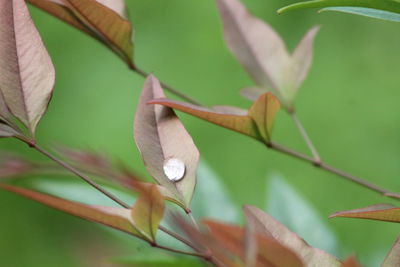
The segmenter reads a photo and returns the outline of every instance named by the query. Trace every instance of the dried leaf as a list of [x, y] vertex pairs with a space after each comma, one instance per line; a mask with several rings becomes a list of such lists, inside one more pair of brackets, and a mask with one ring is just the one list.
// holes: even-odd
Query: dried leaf
[[85, 32], [106, 45], [125, 61], [130, 66], [132, 66], [133, 48], [132, 40], [133, 30], [131, 23], [127, 19], [125, 4], [123, 0], [27, 0], [31, 3], [56, 17]]
[[142, 233], [135, 228], [134, 223], [130, 217], [130, 209], [87, 205], [76, 202], [70, 201], [33, 191], [26, 189], [3, 184], [1, 184], [0, 188], [23, 196], [48, 206], [84, 219], [98, 223], [136, 236], [147, 241], [147, 237], [142, 235]]
[[366, 219], [385, 221], [392, 222], [400, 222], [400, 209], [392, 205], [388, 204], [378, 204], [363, 208], [351, 210], [337, 212], [331, 215], [330, 218], [337, 217], [357, 218]]
[[149, 188], [146, 188], [145, 190], [137, 200], [134, 205], [132, 209], [132, 217], [135, 224], [137, 228], [141, 231], [153, 241], [155, 241], [157, 231], [164, 214], [165, 206], [164, 201], [164, 197], [160, 193], [157, 188], [158, 187], [154, 185]]
[[327, 266], [340, 266], [340, 262], [333, 256], [321, 250], [314, 248], [310, 246], [301, 238], [272, 217], [261, 210], [255, 207], [251, 206], [245, 206], [244, 210], [247, 217], [252, 216], [256, 222], [258, 222], [260, 228], [266, 236], [270, 235], [271, 236], [283, 245], [293, 250], [302, 260], [308, 267]]
[[51, 97], [55, 79], [55, 71], [49, 56], [38, 32], [33, 23], [24, 0], [0, 0], [0, 26], [2, 30], [0, 32], [0, 87], [6, 104], [11, 113], [25, 125], [33, 136], [37, 125], [46, 110]]
[[354, 257], [350, 257], [345, 260], [341, 265], [341, 267], [362, 267], [357, 261], [357, 259], [353, 256]]
[[272, 127], [276, 113], [280, 107], [279, 101], [270, 93], [267, 93], [260, 96], [254, 103], [246, 115], [237, 115], [237, 110], [233, 111], [225, 109], [225, 112], [217, 111], [189, 104], [174, 100], [166, 99], [156, 99], [149, 102], [151, 104], [158, 104], [173, 108], [210, 122], [257, 139], [261, 141], [268, 141], [271, 139]]
[[[199, 153], [192, 139], [172, 109], [162, 106], [148, 105], [147, 102], [155, 98], [165, 97], [159, 82], [154, 76], [149, 76], [145, 83], [135, 117], [134, 130], [135, 141], [140, 151], [147, 169], [156, 181], [168, 190], [175, 198], [177, 202], [181, 203], [185, 208], [189, 208], [196, 183], [196, 172], [199, 159]], [[164, 166], [171, 167], [166, 163], [171, 159], [176, 160], [182, 164], [179, 169], [181, 172], [183, 166], [183, 175], [182, 179], [175, 181], [170, 180], [167, 176], [168, 169], [164, 171]]]
[[400, 266], [400, 237], [398, 237], [394, 244], [389, 253], [386, 257], [384, 261], [381, 266], [382, 267], [391, 267]]
[[224, 36], [228, 47], [237, 58], [258, 86], [271, 89], [275, 95], [279, 98], [285, 108], [291, 108], [297, 91], [304, 79], [309, 69], [312, 57], [312, 41], [318, 28], [313, 28], [304, 38], [292, 56], [290, 55], [281, 37], [266, 23], [250, 14], [242, 4], [237, 0], [216, 0], [222, 20], [224, 28]]

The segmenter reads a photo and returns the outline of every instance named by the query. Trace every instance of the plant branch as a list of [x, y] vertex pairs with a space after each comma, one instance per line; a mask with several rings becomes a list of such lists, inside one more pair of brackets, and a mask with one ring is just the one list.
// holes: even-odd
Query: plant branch
[[[190, 103], [195, 105], [202, 106], [202, 104], [196, 100], [183, 93], [176, 89], [160, 81], [162, 87], [169, 92], [185, 100]], [[141, 76], [145, 78], [147, 78], [149, 75], [150, 74], [146, 72], [139, 68], [135, 66], [131, 66], [130, 68], [135, 72]]]
[[[72, 166], [62, 160], [51, 154], [49, 152], [42, 148], [34, 142], [20, 138], [17, 138], [24, 142], [34, 149], [53, 161], [80, 178], [109, 198], [121, 206], [125, 208], [130, 209], [131, 207], [127, 204], [111, 193], [106, 190], [102, 187], [96, 183], [90, 178]], [[160, 230], [181, 242], [193, 249], [195, 248], [191, 243], [179, 235], [175, 233], [160, 225], [159, 228]]]
[[321, 162], [321, 158], [318, 152], [310, 138], [307, 132], [299, 119], [296, 114], [295, 111], [290, 111], [289, 114], [296, 126], [300, 132], [304, 140], [313, 156], [315, 162]]
[[293, 157], [301, 160], [310, 163], [316, 167], [326, 171], [344, 178], [347, 180], [357, 184], [388, 197], [399, 198], [399, 195], [397, 194], [375, 185], [355, 176], [347, 173], [341, 170], [335, 168], [321, 161], [316, 161], [313, 158], [275, 143], [270, 142], [265, 145], [270, 148], [274, 150]]

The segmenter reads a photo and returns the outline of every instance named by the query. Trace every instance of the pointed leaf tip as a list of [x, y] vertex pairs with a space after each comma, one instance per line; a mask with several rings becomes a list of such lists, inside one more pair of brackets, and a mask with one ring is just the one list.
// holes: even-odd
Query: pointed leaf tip
[[378, 204], [358, 209], [343, 211], [337, 212], [331, 215], [330, 214], [330, 218], [338, 217], [355, 218], [365, 219], [376, 220], [391, 222], [395, 222], [400, 223], [400, 208], [394, 206], [389, 204]]
[[55, 81], [55, 71], [51, 60], [39, 34], [32, 20], [24, 0], [2, 0], [0, 3], [0, 26], [2, 30], [0, 32], [0, 89], [5, 103], [11, 114], [20, 120], [29, 130], [33, 136], [37, 125], [46, 110], [51, 97]]
[[[158, 105], [148, 105], [149, 101], [155, 98], [163, 98], [165, 96], [159, 82], [155, 76], [151, 75], [146, 79], [135, 117], [134, 128], [134, 134], [135, 140], [147, 169], [154, 179], [174, 196], [177, 202], [184, 206], [185, 208], [189, 208], [196, 183], [196, 172], [199, 159], [199, 153], [192, 139], [174, 112], [171, 108]], [[176, 166], [169, 166], [168, 163], [172, 160], [181, 162], [183, 170], [179, 179], [169, 179], [171, 167], [174, 171]]]

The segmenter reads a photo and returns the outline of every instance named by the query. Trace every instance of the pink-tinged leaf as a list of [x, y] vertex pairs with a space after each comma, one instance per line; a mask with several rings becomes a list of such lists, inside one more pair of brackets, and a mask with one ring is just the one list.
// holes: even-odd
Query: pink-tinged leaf
[[255, 234], [255, 238], [251, 238], [251, 242], [256, 242], [255, 246], [255, 251], [250, 252], [257, 256], [252, 260], [255, 265], [248, 265], [247, 258], [248, 248], [247, 237], [245, 235], [245, 231], [243, 228], [231, 225], [210, 221], [204, 221], [204, 223], [210, 231], [209, 235], [219, 243], [223, 247], [241, 259], [246, 267], [256, 266], [258, 267], [267, 266], [286, 267], [284, 266], [299, 267], [304, 267], [298, 256], [288, 248], [284, 246], [277, 241], [261, 234], [256, 231], [251, 234]]
[[341, 267], [362, 267], [358, 262], [356, 258], [354, 256], [347, 258], [341, 265]]
[[158, 104], [179, 110], [194, 116], [210, 122], [257, 139], [261, 141], [269, 141], [271, 137], [272, 126], [276, 113], [280, 107], [279, 101], [270, 93], [267, 93], [260, 96], [253, 104], [249, 111], [244, 115], [238, 115], [238, 112], [244, 113], [236, 109], [232, 111], [232, 108], [217, 109], [218, 111], [201, 107], [195, 105], [184, 103], [179, 101], [162, 98], [163, 99], [156, 99], [149, 102], [151, 104]]
[[293, 55], [289, 53], [282, 39], [268, 24], [249, 13], [243, 4], [238, 0], [216, 0], [217, 4], [223, 23], [225, 40], [228, 47], [256, 83], [258, 86], [272, 90], [286, 108], [291, 108], [294, 96], [309, 70], [312, 56], [312, 41], [316, 31], [313, 29], [303, 40]]
[[400, 266], [400, 237], [398, 237], [394, 244], [389, 253], [386, 257], [384, 261], [381, 266], [382, 267], [391, 267]]
[[130, 209], [87, 205], [62, 199], [26, 189], [3, 184], [1, 184], [0, 188], [23, 196], [48, 206], [84, 219], [98, 223], [136, 236], [147, 241], [147, 237], [143, 236], [135, 227], [130, 215]]
[[125, 4], [123, 0], [27, 0], [32, 4], [88, 34], [103, 43], [124, 60], [130, 66], [132, 66], [133, 48], [132, 40], [133, 30], [131, 23], [127, 20], [127, 14]]
[[284, 246], [289, 248], [296, 253], [297, 256], [308, 266], [340, 266], [340, 261], [333, 256], [319, 249], [310, 246], [300, 237], [296, 234], [292, 232], [279, 222], [271, 216], [267, 214], [261, 210], [255, 207], [251, 206], [245, 206], [244, 211], [247, 218], [252, 217], [254, 221], [258, 224], [257, 228], [258, 228], [259, 233], [263, 233], [266, 236], [270, 236], [276, 240]]
[[136, 226], [144, 235], [148, 236], [150, 240], [155, 241], [157, 231], [160, 223], [163, 217], [165, 208], [164, 198], [158, 190], [156, 184], [148, 188], [144, 188], [144, 190], [133, 206], [131, 215]]
[[359, 209], [344, 211], [337, 212], [331, 215], [330, 218], [337, 217], [357, 218], [375, 220], [385, 221], [392, 222], [400, 222], [400, 209], [392, 205], [388, 204], [378, 204]]
[[12, 116], [6, 104], [2, 93], [0, 89], [0, 121], [8, 122], [12, 120]]
[[247, 99], [254, 102], [255, 101], [263, 94], [271, 90], [269, 90], [264, 88], [256, 87], [245, 87], [247, 88], [243, 88], [240, 92], [241, 96], [242, 96]]
[[[69, 3], [72, 8], [71, 9], [74, 13], [83, 23], [86, 27], [92, 31], [110, 48], [130, 65], [132, 64], [133, 48], [132, 39], [133, 29], [130, 21], [124, 18], [124, 14], [118, 14], [112, 9], [118, 7], [114, 5], [110, 7], [110, 8], [94, 0], [63, 0]], [[110, 1], [102, 1], [104, 3]]]
[[2, 30], [0, 32], [0, 86], [5, 102], [11, 113], [21, 121], [30, 131], [33, 136], [37, 125], [45, 112], [50, 100], [55, 80], [55, 71], [53, 65], [39, 34], [33, 23], [24, 0], [0, 0], [0, 26]]
[[[171, 193], [175, 197], [176, 201], [182, 204], [185, 208], [189, 208], [196, 184], [196, 174], [199, 157], [199, 153], [192, 139], [172, 109], [158, 105], [148, 105], [147, 103], [152, 99], [165, 97], [159, 82], [154, 76], [149, 76], [145, 83], [135, 117], [134, 130], [135, 141], [140, 151], [146, 167], [149, 172], [156, 181]], [[176, 173], [178, 177], [173, 177]]]
[[216, 105], [218, 106], [213, 106], [212, 109], [213, 110], [219, 113], [236, 115], [243, 116], [247, 116], [248, 111], [247, 110], [232, 106], [220, 105]]

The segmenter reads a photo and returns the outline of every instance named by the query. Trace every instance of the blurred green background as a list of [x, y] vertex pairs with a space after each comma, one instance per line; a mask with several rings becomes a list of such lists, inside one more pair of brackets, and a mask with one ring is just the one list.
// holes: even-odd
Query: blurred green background
[[[309, 76], [299, 92], [296, 105], [298, 113], [324, 160], [339, 168], [364, 178], [369, 181], [399, 192], [400, 157], [400, 97], [398, 68], [400, 60], [400, 25], [356, 16], [332, 13], [317, 14], [313, 11], [303, 11], [279, 15], [274, 11], [294, 1], [262, 0], [241, 0], [253, 13], [268, 21], [283, 37], [292, 50], [303, 34], [314, 24], [322, 25], [315, 44], [315, 59]], [[130, 167], [147, 177], [132, 135], [132, 121], [144, 79], [129, 71], [117, 57], [100, 44], [65, 24], [36, 9], [31, 7], [33, 17], [54, 61], [57, 72], [57, 82], [53, 98], [47, 114], [39, 125], [37, 141], [44, 146], [61, 144], [73, 147], [99, 150], [128, 163]], [[222, 37], [220, 20], [213, 0], [126, 0], [135, 29], [135, 57], [138, 66], [157, 75], [160, 79], [208, 105], [227, 104], [248, 107], [251, 103], [239, 97], [238, 90], [253, 83], [225, 47]], [[291, 158], [269, 150], [253, 140], [189, 116], [178, 113], [197, 144], [203, 158], [218, 175], [238, 207], [249, 204], [266, 207], [267, 183], [271, 173], [278, 173], [315, 207], [323, 218], [338, 210], [357, 208], [373, 204], [391, 201], [365, 189]], [[141, 248], [135, 246], [115, 245], [115, 239], [91, 224], [5, 192], [0, 192], [0, 206], [3, 214], [0, 223], [0, 246], [1, 266], [13, 267], [80, 266], [102, 266], [98, 261], [116, 255], [126, 255]], [[342, 248], [338, 256], [342, 257], [355, 253], [365, 265], [374, 266], [384, 257], [398, 234], [398, 225], [380, 222], [345, 219], [325, 220], [336, 234]], [[307, 149], [287, 115], [281, 111], [277, 120], [274, 136], [276, 141], [307, 153]], [[0, 140], [0, 149], [15, 151], [41, 161], [40, 155], [14, 140]]]

